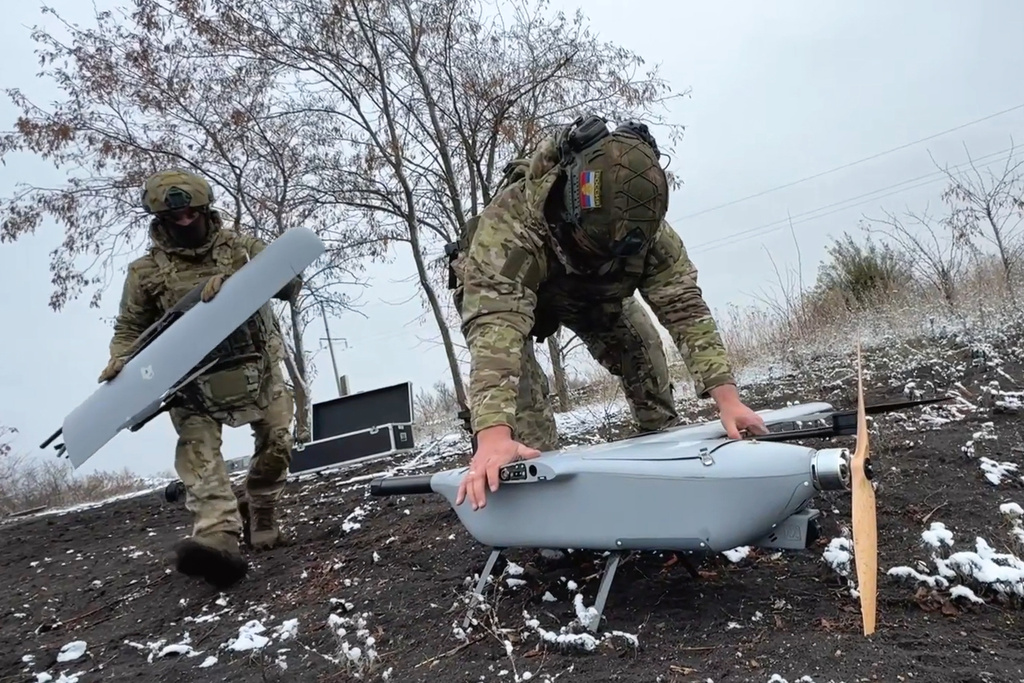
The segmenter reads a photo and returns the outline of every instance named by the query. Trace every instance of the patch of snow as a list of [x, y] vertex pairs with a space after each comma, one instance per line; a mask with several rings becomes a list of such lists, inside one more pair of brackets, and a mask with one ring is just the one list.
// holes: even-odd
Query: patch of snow
[[947, 529], [943, 523], [939, 522], [933, 522], [928, 530], [922, 531], [921, 538], [924, 543], [934, 549], [940, 549], [942, 545], [953, 546], [953, 533]]
[[566, 437], [592, 437], [599, 428], [605, 424], [629, 418], [631, 414], [629, 406], [623, 397], [616, 395], [615, 400], [601, 401], [594, 401], [565, 412], [555, 413], [555, 417], [558, 433]]
[[367, 514], [367, 510], [363, 506], [358, 506], [342, 521], [342, 529], [347, 533], [355, 530], [361, 528], [361, 523], [352, 520], [363, 518]]
[[853, 558], [853, 545], [851, 539], [844, 537], [837, 537], [830, 540], [822, 555], [823, 559], [841, 576], [845, 578], [849, 577], [851, 573], [851, 562]]
[[284, 641], [296, 636], [298, 631], [298, 618], [294, 618], [285, 621], [274, 629], [274, 633], [278, 636], [279, 640]]
[[[985, 478], [994, 485], [1000, 485], [1004, 478], [1009, 476], [1018, 470], [1018, 465], [1011, 462], [998, 462], [986, 457], [981, 457], [979, 461], [981, 469], [985, 474]], [[1024, 482], [1024, 476], [1020, 479]]]
[[566, 626], [561, 626], [557, 632], [543, 628], [538, 620], [524, 611], [523, 616], [527, 628], [534, 634], [538, 636], [542, 642], [549, 643], [565, 648], [580, 649], [587, 651], [594, 651], [600, 643], [607, 639], [614, 637], [622, 638], [635, 647], [639, 646], [636, 635], [617, 631], [608, 632], [600, 636], [596, 636], [592, 633], [579, 631], [582, 624], [575, 621]]
[[[935, 573], [927, 573], [927, 568], [915, 569], [905, 566], [893, 567], [887, 571], [887, 576], [916, 585], [924, 584], [938, 591], [949, 589], [951, 597], [960, 597], [979, 604], [989, 601], [985, 598], [1018, 601], [1024, 598], [1024, 560], [1011, 553], [999, 553], [982, 537], [975, 537], [974, 550], [951, 551], [954, 542], [952, 533], [941, 523], [933, 522], [928, 530], [921, 534], [923, 544], [931, 549], [931, 560], [935, 567]], [[1011, 503], [1000, 506], [1001, 513], [1008, 517], [1013, 527], [1010, 534], [1019, 539], [1024, 532], [1020, 527], [1019, 506]]]
[[237, 638], [233, 638], [224, 645], [227, 649], [237, 651], [245, 651], [262, 649], [266, 644], [270, 642], [269, 638], [260, 634], [266, 630], [263, 624], [258, 620], [250, 620], [240, 627]]
[[85, 654], [87, 647], [86, 641], [78, 640], [64, 645], [59, 652], [56, 659], [57, 662], [65, 662], [77, 660]]
[[[328, 624], [334, 633], [338, 644], [339, 650], [337, 656], [333, 660], [343, 665], [349, 674], [359, 679], [375, 670], [379, 657], [375, 647], [376, 640], [367, 627], [370, 613], [363, 613], [351, 618], [331, 613], [328, 618]], [[348, 641], [349, 628], [354, 628], [355, 645]]]
[[722, 554], [733, 563], [739, 563], [750, 554], [751, 546], [741, 546], [739, 547], [724, 551]]
[[583, 627], [591, 630], [596, 629], [599, 623], [600, 615], [594, 607], [590, 607], [584, 606], [582, 593], [576, 593], [573, 601], [577, 619]]
[[973, 433], [971, 438], [961, 449], [965, 455], [972, 458], [975, 456], [977, 443], [981, 441], [996, 440], [998, 439], [994, 431], [994, 423], [990, 421], [982, 424], [980, 430]]

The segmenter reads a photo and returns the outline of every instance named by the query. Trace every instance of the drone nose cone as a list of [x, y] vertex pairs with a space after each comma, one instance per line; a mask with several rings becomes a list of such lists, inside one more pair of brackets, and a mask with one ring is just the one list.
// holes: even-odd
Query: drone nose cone
[[851, 486], [850, 454], [847, 448], [830, 448], [816, 451], [811, 460], [811, 473], [815, 488], [820, 491], [850, 490]]

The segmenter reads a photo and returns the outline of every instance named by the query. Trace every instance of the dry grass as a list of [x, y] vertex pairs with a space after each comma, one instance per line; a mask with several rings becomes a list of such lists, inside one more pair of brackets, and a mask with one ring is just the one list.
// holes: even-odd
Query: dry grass
[[66, 460], [44, 460], [20, 454], [9, 453], [0, 459], [0, 515], [5, 516], [32, 509], [70, 506], [101, 501], [115, 496], [144, 490], [152, 486], [152, 480], [141, 477], [126, 469], [120, 472], [98, 472], [86, 475], [78, 475]]
[[826, 295], [799, 297], [764, 307], [732, 308], [718, 317], [724, 340], [738, 369], [743, 369], [769, 360], [797, 362], [808, 356], [831, 352], [841, 347], [851, 347], [857, 338], [868, 347], [878, 341], [895, 337], [903, 339], [949, 333], [969, 328], [1000, 328], [1019, 315], [1019, 293], [1007, 288], [1002, 273], [988, 262], [982, 262], [958, 282], [957, 298], [949, 305], [937, 290], [913, 280], [904, 287], [878, 292], [861, 306], [849, 307], [839, 295]]

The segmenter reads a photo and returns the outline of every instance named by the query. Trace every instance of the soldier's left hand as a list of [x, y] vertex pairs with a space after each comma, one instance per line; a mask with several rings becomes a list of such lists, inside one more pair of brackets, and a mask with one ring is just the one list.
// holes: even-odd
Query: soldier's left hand
[[740, 401], [726, 403], [720, 407], [720, 418], [729, 438], [739, 439], [744, 431], [758, 435], [768, 434], [768, 430], [762, 417]]
[[220, 290], [226, 277], [224, 274], [216, 274], [208, 280], [201, 293], [201, 300], [204, 302], [208, 302], [213, 299]]

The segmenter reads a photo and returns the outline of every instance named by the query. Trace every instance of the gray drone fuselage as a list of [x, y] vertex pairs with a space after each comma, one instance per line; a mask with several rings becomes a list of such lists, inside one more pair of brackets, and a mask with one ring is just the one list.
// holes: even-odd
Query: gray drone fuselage
[[[421, 476], [421, 488], [429, 481], [429, 490], [445, 497], [469, 533], [480, 543], [494, 547], [565, 548], [614, 551], [623, 550], [723, 551], [742, 546], [801, 549], [806, 547], [808, 525], [818, 514], [809, 504], [820, 491], [849, 489], [849, 453], [840, 447], [821, 450], [788, 443], [727, 439], [720, 423], [701, 423], [599, 444], [553, 451], [503, 467], [498, 491], [488, 492], [485, 508], [474, 511], [468, 501], [455, 506], [458, 487], [467, 470], [466, 466]], [[799, 421], [832, 408], [828, 403], [813, 403], [760, 412], [767, 424]], [[389, 491], [387, 477], [377, 483], [377, 495], [399, 494], [400, 481]]]

